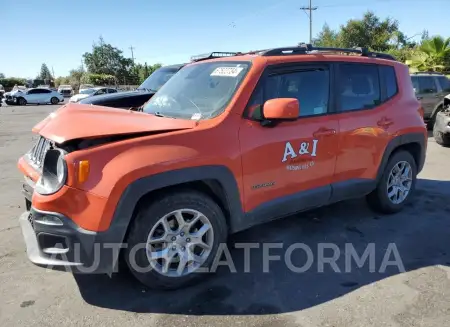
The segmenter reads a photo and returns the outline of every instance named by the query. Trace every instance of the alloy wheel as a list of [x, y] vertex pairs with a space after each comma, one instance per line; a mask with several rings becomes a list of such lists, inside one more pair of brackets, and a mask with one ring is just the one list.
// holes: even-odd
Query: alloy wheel
[[209, 256], [213, 247], [214, 237], [214, 232], [211, 223], [207, 217], [197, 210], [187, 209], [180, 209], [172, 212], [159, 219], [150, 232], [147, 239], [146, 250], [147, 257], [153, 269], [163, 276], [172, 277], [179, 277], [187, 275], [193, 272], [203, 265]]
[[399, 204], [403, 202], [407, 197], [411, 189], [413, 179], [412, 178], [412, 168], [410, 164], [406, 161], [400, 161], [393, 167], [389, 175], [387, 183], [387, 194], [390, 201], [395, 204]]

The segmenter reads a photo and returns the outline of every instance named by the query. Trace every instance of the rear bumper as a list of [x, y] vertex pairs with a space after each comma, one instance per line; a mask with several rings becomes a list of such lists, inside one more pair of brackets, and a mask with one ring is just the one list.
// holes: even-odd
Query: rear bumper
[[121, 245], [114, 241], [114, 233], [108, 232], [95, 232], [84, 230], [71, 221], [69, 218], [57, 213], [40, 211], [31, 207], [31, 210], [25, 212], [20, 216], [19, 221], [26, 246], [27, 256], [32, 263], [38, 266], [49, 269], [75, 273], [94, 274], [111, 273], [116, 272], [118, 256]]

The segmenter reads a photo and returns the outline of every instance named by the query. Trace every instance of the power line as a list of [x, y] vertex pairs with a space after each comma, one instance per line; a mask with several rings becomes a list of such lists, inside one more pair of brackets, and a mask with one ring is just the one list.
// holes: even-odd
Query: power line
[[307, 13], [307, 11], [309, 11], [309, 15], [307, 14], [309, 18], [310, 27], [309, 29], [310, 35], [309, 42], [311, 45], [312, 41], [312, 12], [313, 10], [317, 10], [318, 9], [317, 5], [316, 7], [312, 7], [312, 0], [309, 0], [309, 6], [307, 7], [301, 7], [300, 9]]

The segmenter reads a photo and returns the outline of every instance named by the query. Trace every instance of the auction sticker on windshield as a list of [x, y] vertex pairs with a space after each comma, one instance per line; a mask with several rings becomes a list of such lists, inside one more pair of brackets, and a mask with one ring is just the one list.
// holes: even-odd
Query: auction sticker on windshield
[[243, 67], [218, 67], [209, 75], [212, 76], [222, 76], [233, 77], [237, 77], [239, 74], [243, 69]]

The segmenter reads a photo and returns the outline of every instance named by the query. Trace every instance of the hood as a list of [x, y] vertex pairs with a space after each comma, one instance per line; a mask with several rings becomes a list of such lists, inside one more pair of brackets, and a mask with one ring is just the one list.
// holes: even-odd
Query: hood
[[142, 95], [147, 94], [153, 95], [155, 92], [142, 91], [138, 91], [134, 90], [136, 91], [130, 91], [113, 93], [92, 97], [82, 102], [84, 104], [98, 104], [102, 103], [130, 97], [134, 97], [138, 95]]
[[90, 94], [79, 94], [72, 96], [70, 99], [70, 101], [78, 101], [82, 99], [86, 98], [90, 96]]
[[140, 112], [97, 106], [72, 103], [61, 107], [35, 126], [32, 131], [60, 144], [75, 139], [104, 137], [107, 136], [143, 133], [164, 132], [194, 128], [196, 125], [196, 121], [168, 118], [160, 117]]

